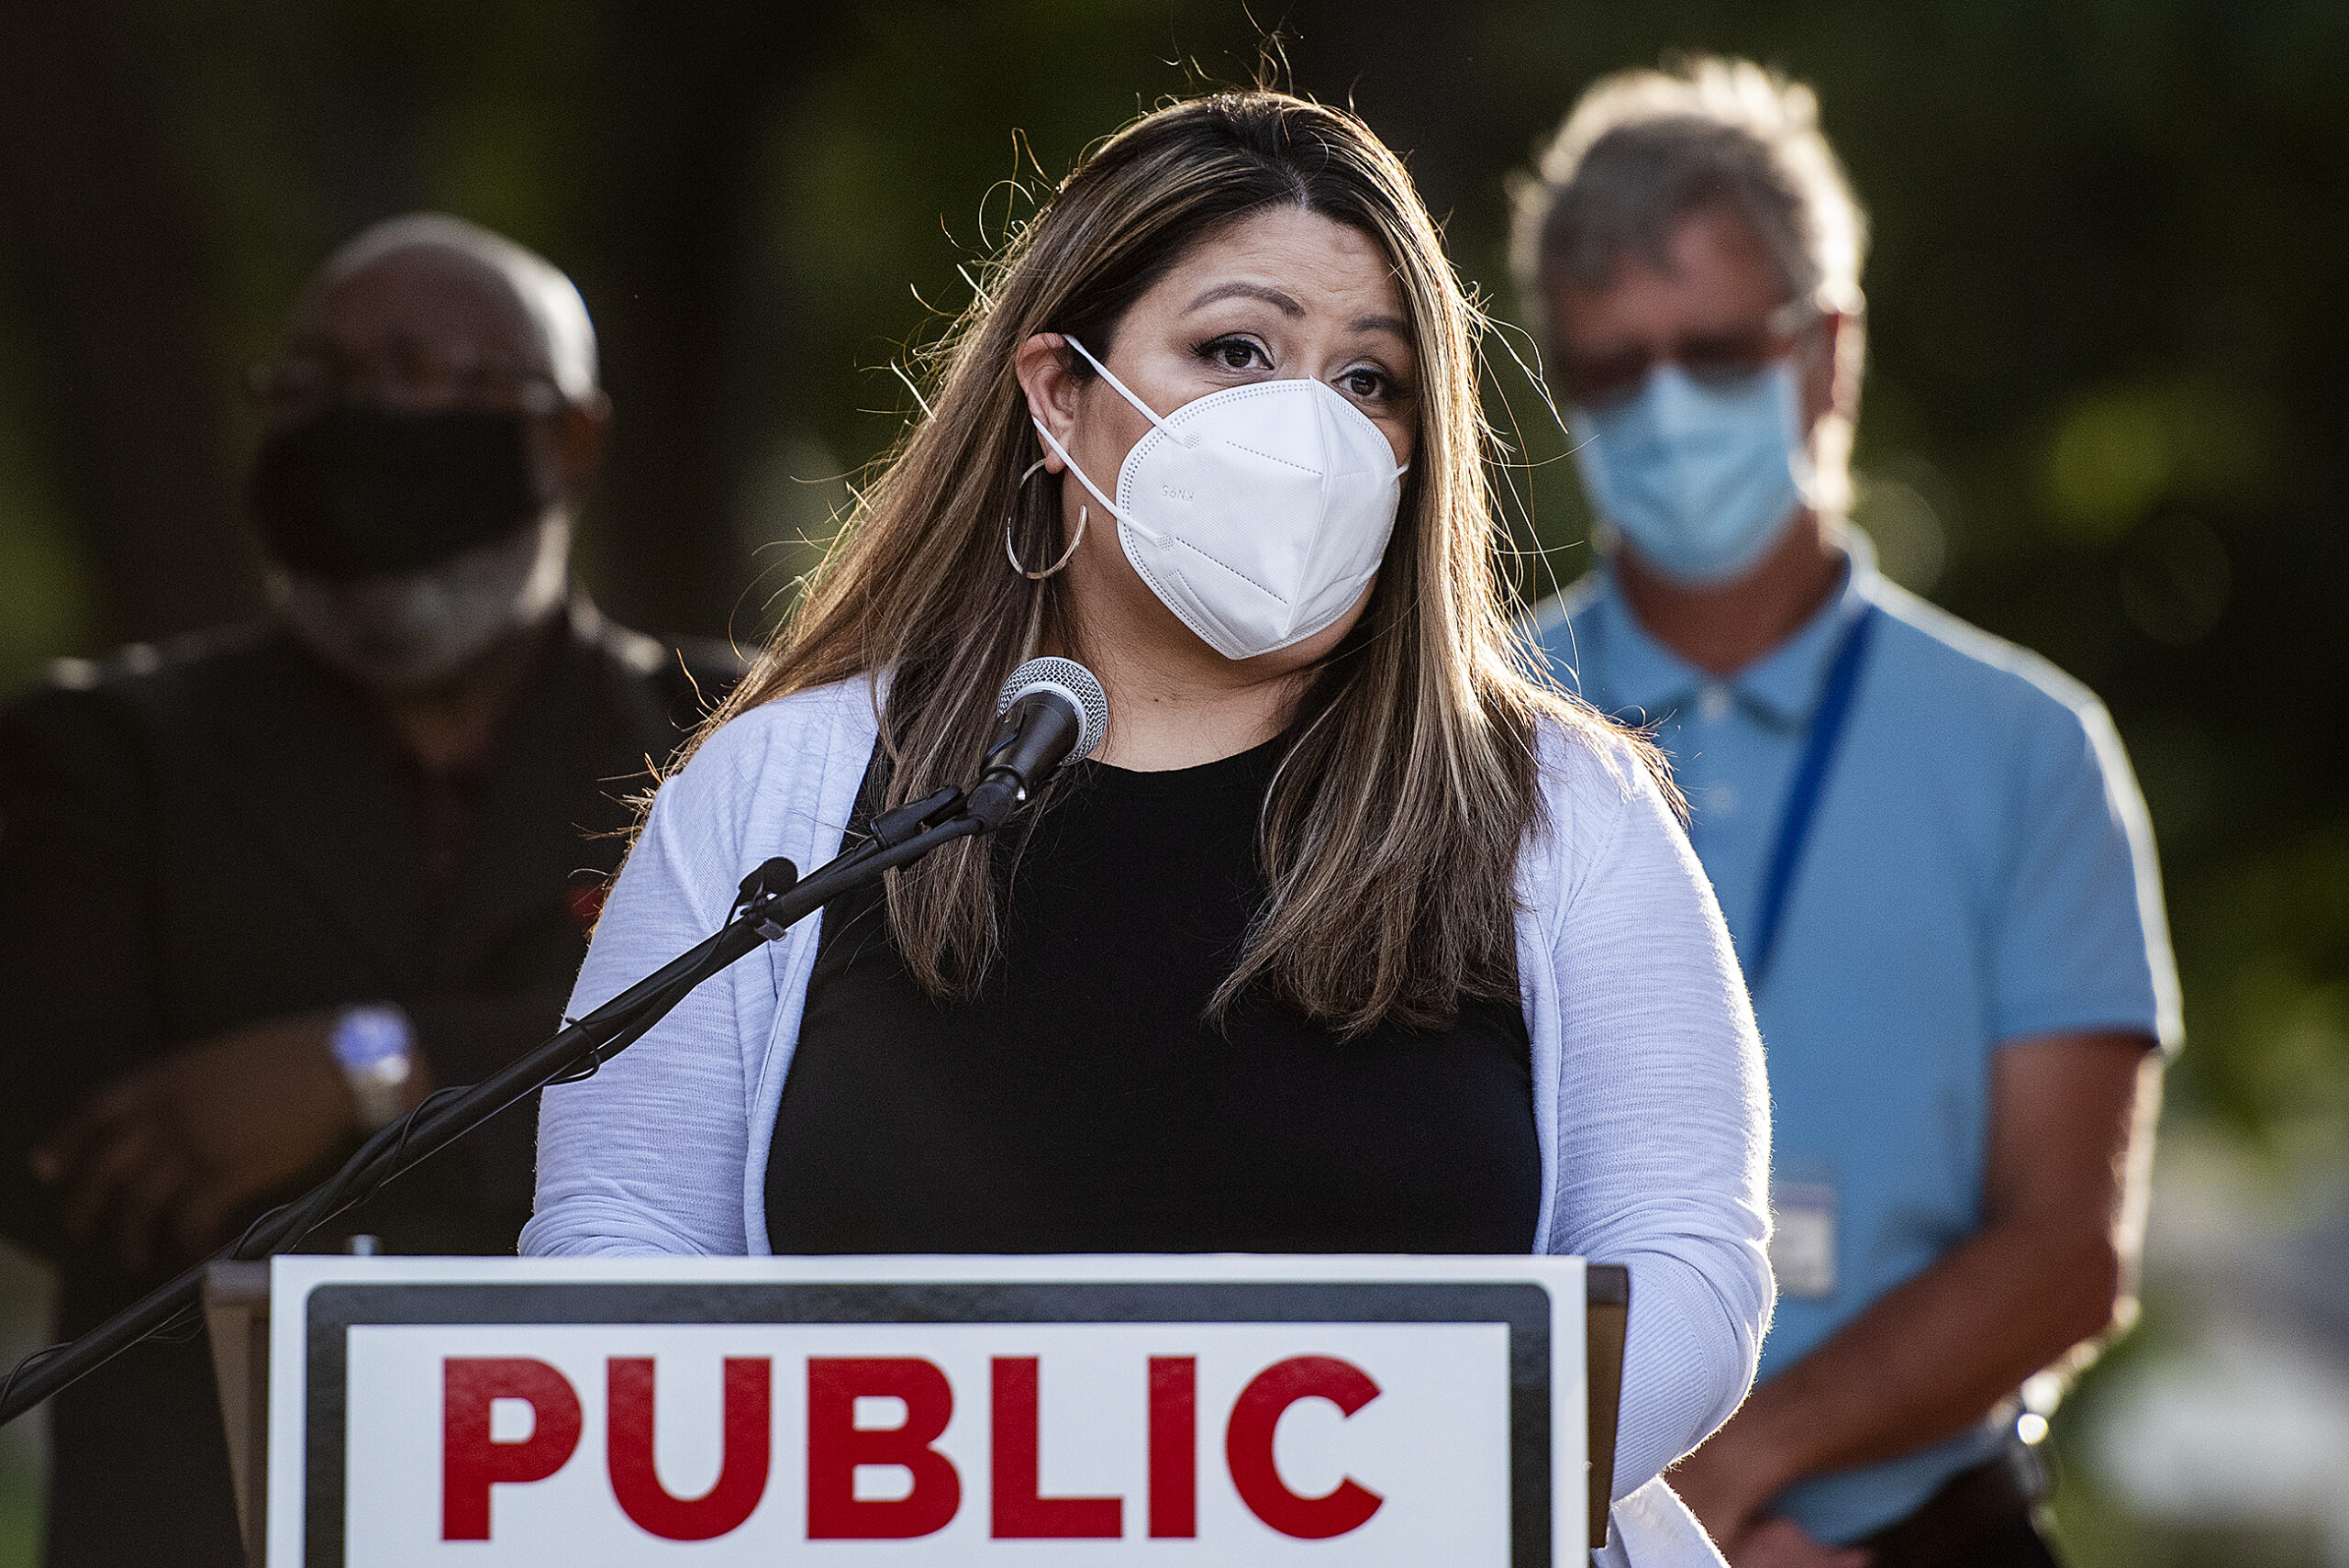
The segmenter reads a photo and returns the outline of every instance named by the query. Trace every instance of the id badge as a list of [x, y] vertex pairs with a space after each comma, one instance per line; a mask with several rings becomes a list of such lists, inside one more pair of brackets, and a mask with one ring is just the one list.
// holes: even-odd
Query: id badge
[[1778, 1180], [1772, 1182], [1773, 1235], [1767, 1253], [1782, 1296], [1816, 1299], [1832, 1296], [1836, 1287], [1837, 1209], [1835, 1186], [1826, 1180]]

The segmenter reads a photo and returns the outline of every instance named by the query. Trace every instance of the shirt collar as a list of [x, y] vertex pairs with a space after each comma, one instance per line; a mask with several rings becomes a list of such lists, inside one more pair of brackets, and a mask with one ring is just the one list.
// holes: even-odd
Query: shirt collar
[[1881, 582], [1872, 543], [1857, 530], [1846, 530], [1841, 541], [1848, 563], [1841, 585], [1794, 633], [1751, 664], [1724, 680], [1688, 663], [1651, 635], [1631, 610], [1609, 565], [1593, 606], [1592, 624], [1601, 644], [1598, 651], [1603, 700], [1617, 712], [1652, 724], [1687, 708], [1706, 686], [1721, 686], [1740, 705], [1776, 728], [1798, 728], [1809, 722], [1844, 631], [1876, 597]]

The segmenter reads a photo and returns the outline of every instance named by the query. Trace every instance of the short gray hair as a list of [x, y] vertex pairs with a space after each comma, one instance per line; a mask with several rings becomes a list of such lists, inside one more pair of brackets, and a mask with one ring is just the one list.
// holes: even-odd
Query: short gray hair
[[1819, 128], [1817, 98], [1809, 87], [1745, 61], [1696, 56], [1667, 62], [1667, 70], [1629, 70], [1602, 78], [1585, 92], [1539, 160], [1538, 173], [1517, 182], [1512, 261], [1528, 312], [1541, 313], [1546, 283], [1561, 275], [1601, 287], [1626, 254], [1664, 268], [1672, 235], [1689, 213], [1723, 206], [1749, 222], [1776, 266], [1790, 299], [1853, 315], [1864, 308], [1859, 282], [1867, 223], [1835, 153]]
[[416, 249], [443, 250], [472, 257], [503, 276], [540, 330], [552, 380], [564, 397], [576, 403], [592, 397], [600, 387], [596, 335], [582, 295], [568, 276], [537, 252], [479, 225], [448, 215], [429, 212], [410, 214], [378, 221], [348, 241], [326, 262], [313, 286], [328, 285], [385, 256]]

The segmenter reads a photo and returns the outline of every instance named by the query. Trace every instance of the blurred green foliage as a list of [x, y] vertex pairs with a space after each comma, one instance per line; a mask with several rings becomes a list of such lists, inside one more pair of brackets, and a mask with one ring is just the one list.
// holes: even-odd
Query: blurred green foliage
[[[2094, 0], [2056, 7], [2004, 0], [1878, 7], [1845, 1], [1309, 5], [1250, 13], [1234, 0], [893, 0], [836, 21], [787, 20], [742, 168], [743, 254], [723, 259], [736, 305], [701, 369], [750, 411], [739, 441], [713, 449], [728, 516], [674, 522], [730, 531], [746, 564], [737, 578], [699, 584], [708, 624], [758, 636], [846, 500], [848, 478], [887, 445], [914, 405], [896, 371], [969, 300], [971, 272], [1095, 139], [1163, 96], [1254, 74], [1274, 21], [1300, 89], [1356, 104], [1405, 147], [1467, 277], [1505, 320], [1516, 313], [1506, 272], [1504, 179], [1592, 76], [1688, 46], [1750, 53], [1810, 82], [1875, 222], [1859, 514], [1896, 573], [1971, 618], [2050, 655], [2107, 695], [2133, 747], [2165, 850], [2195, 1039], [2174, 1084], [2179, 1105], [2263, 1137], [2321, 1114], [2337, 1129], [2348, 1075], [2349, 907], [2341, 710], [2349, 348], [2349, 129], [2332, 66], [2349, 49], [2349, 9], [2311, 0]], [[412, 204], [445, 206], [515, 234], [575, 272], [601, 317], [627, 308], [640, 280], [620, 273], [608, 176], [638, 7], [516, 0], [112, 0], [157, 53], [171, 166], [209, 246], [209, 270], [192, 280], [228, 429], [250, 436], [235, 388], [309, 269], [358, 223]], [[0, 272], [0, 680], [116, 627], [123, 584], [93, 577], [91, 545], [114, 521], [78, 513], [58, 482], [72, 454], [25, 337], [45, 301]], [[1517, 361], [1534, 358], [1521, 336], [1488, 344], [1493, 416], [1521, 463], [1508, 474], [1521, 587], [1537, 595], [1581, 570], [1584, 516], [1553, 418]], [[631, 562], [612, 556], [599, 526], [589, 541], [607, 594], [626, 606]], [[632, 386], [615, 372], [623, 457], [630, 439]], [[707, 0], [679, 16], [760, 9]]]
[[[1690, 46], [1751, 54], [1810, 82], [1875, 223], [1858, 514], [1894, 573], [1978, 623], [2046, 653], [2107, 696], [2131, 745], [2157, 824], [2187, 990], [2191, 1045], [2173, 1076], [2172, 1113], [2216, 1121], [2282, 1156], [2339, 1156], [2349, 1127], [2349, 812], [2343, 700], [2349, 562], [2349, 124], [2339, 85], [2349, 14], [2336, 0], [1940, 0], [1893, 7], [1844, 0], [1465, 0], [1445, 7], [1374, 0], [1244, 9], [1238, 0], [880, 0], [836, 15], [715, 0], [670, 9], [620, 0], [105, 0], [116, 38], [145, 50], [166, 172], [193, 211], [206, 261], [168, 306], [195, 320], [232, 446], [251, 434], [234, 391], [311, 266], [361, 222], [416, 205], [444, 206], [512, 233], [573, 272], [609, 328], [622, 467], [690, 434], [717, 504], [650, 517], [641, 489], [590, 518], [589, 574], [624, 614], [636, 578], [664, 569], [664, 541], [714, 529], [737, 564], [689, 582], [694, 626], [760, 635], [847, 499], [852, 475], [890, 442], [914, 402], [896, 371], [969, 300], [969, 275], [1092, 142], [1163, 95], [1250, 77], [1277, 21], [1300, 89], [1355, 104], [1406, 150], [1468, 280], [1508, 319], [1504, 179], [1594, 75]], [[95, 437], [56, 417], [57, 353], [30, 346], [51, 307], [34, 268], [0, 269], [0, 683], [137, 624], [138, 588], [96, 547], [121, 520], [90, 514], [65, 479]], [[1487, 343], [1492, 415], [1509, 443], [1519, 584], [1537, 595], [1582, 570], [1584, 516], [1554, 419], [1517, 361], [1535, 358], [1521, 335]], [[677, 117], [707, 116], [702, 92], [757, 95], [712, 201], [731, 204], [732, 251], [670, 274], [644, 271], [644, 195], [696, 176], [695, 161], [626, 174], [629, 150]], [[651, 417], [651, 306], [698, 323], [686, 368], [723, 411], [719, 430], [680, 433]], [[683, 31], [660, 78], [642, 59], [674, 20]], [[21, 258], [32, 238], [0, 206], [0, 242]], [[711, 300], [653, 297], [706, 274]]]

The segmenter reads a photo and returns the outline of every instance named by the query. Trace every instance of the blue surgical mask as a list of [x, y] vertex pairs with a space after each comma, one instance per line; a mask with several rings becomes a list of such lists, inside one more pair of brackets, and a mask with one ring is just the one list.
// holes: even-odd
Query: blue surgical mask
[[1578, 467], [1593, 506], [1649, 562], [1667, 575], [1692, 584], [1719, 583], [1736, 577], [1754, 563], [1814, 491], [1814, 472], [1803, 427], [1798, 376], [1794, 363], [1782, 360], [1752, 375], [1725, 383], [1696, 380], [1675, 363], [1656, 365], [1631, 395], [1600, 407], [1569, 410]]

